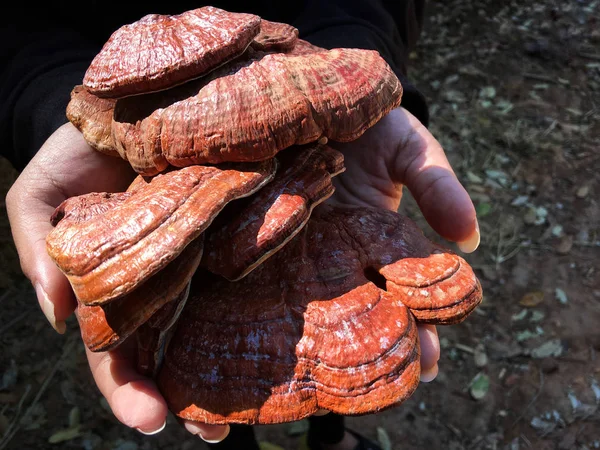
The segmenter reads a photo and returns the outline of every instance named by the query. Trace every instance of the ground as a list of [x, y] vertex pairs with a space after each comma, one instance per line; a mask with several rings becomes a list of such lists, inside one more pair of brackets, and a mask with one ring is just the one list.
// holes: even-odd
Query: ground
[[[440, 329], [442, 352], [439, 377], [431, 384], [423, 384], [404, 405], [377, 415], [350, 419], [350, 425], [392, 449], [600, 449], [600, 264], [600, 182], [600, 8], [598, 0], [517, 2], [449, 0], [430, 4], [426, 30], [411, 58], [410, 76], [429, 100], [432, 132], [439, 139], [477, 207], [482, 235], [480, 250], [467, 257], [482, 281], [485, 297], [482, 305], [464, 324]], [[21, 274], [2, 202], [0, 242], [0, 295], [3, 311], [0, 322], [0, 449], [84, 448], [89, 449], [202, 449], [204, 444], [183, 432], [170, 417], [167, 429], [157, 436], [145, 437], [119, 424], [107, 409], [91, 379], [78, 336], [76, 323], [71, 319], [66, 337], [54, 334], [39, 311], [31, 288]], [[261, 439], [289, 450], [299, 448], [302, 424], [258, 428]], [[4, 160], [0, 165], [1, 199], [17, 174]], [[432, 236], [408, 195], [402, 208]]]

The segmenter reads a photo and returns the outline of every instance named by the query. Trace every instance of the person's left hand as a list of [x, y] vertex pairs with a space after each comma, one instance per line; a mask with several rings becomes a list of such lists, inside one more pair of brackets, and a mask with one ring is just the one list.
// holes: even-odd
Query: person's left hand
[[[475, 250], [479, 243], [479, 230], [474, 207], [466, 191], [457, 179], [439, 143], [418, 119], [402, 107], [392, 111], [357, 140], [345, 144], [329, 143], [344, 154], [346, 171], [334, 178], [335, 192], [328, 202], [344, 205], [378, 207], [397, 211], [402, 197], [402, 186], [406, 185], [416, 200], [424, 216], [433, 229], [444, 238], [457, 243], [462, 251], [469, 253]], [[425, 382], [433, 380], [437, 376], [440, 351], [436, 328], [431, 325], [418, 325], [421, 350], [421, 380]]]

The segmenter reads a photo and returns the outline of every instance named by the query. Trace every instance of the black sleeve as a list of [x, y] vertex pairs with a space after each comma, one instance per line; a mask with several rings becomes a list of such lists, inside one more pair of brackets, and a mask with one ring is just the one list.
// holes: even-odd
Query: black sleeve
[[26, 165], [50, 134], [66, 121], [65, 111], [72, 87], [81, 82], [86, 69], [97, 50], [80, 34], [72, 30], [60, 29], [32, 29], [31, 24], [22, 23], [0, 30], [0, 42], [4, 42], [1, 55], [5, 65], [0, 75], [0, 142], [2, 155], [9, 159], [14, 166], [20, 170]]
[[59, 0], [34, 4], [28, 2], [17, 2], [11, 7], [10, 24], [0, 27], [0, 104], [0, 154], [8, 159], [19, 170], [23, 169], [49, 136], [60, 126], [67, 122], [66, 109], [72, 88], [81, 83], [88, 66], [113, 31], [119, 26], [139, 18], [147, 12], [160, 12], [152, 9], [165, 5], [164, 1], [149, 1], [141, 4], [119, 0], [87, 0], [83, 2], [76, 0]]
[[294, 23], [299, 30], [301, 37], [316, 45], [326, 48], [349, 47], [377, 50], [388, 63], [402, 82], [404, 90], [402, 105], [427, 126], [429, 121], [428, 110], [424, 96], [410, 83], [406, 75], [406, 63], [409, 53], [414, 47], [422, 27], [425, 2], [424, 0], [325, 0], [311, 0]]

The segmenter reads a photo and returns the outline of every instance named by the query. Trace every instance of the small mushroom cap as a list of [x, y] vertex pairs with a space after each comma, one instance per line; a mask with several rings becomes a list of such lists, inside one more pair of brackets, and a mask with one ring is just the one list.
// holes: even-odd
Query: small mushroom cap
[[135, 22], [124, 26], [115, 31], [91, 63], [84, 77], [83, 84], [91, 92], [97, 96], [115, 98], [166, 89], [202, 75], [243, 53], [260, 30], [260, 19], [257, 15], [229, 12], [211, 6], [207, 6], [175, 15], [166, 15], [150, 14]]
[[452, 322], [450, 311], [461, 321], [481, 300], [481, 286], [465, 260], [428, 241], [412, 221], [394, 212], [371, 208], [345, 208], [320, 205], [314, 212], [307, 226], [285, 247], [242, 280], [232, 283], [207, 272], [199, 273], [192, 282], [192, 292], [169, 345], [158, 379], [158, 385], [171, 410], [181, 418], [209, 423], [274, 423], [298, 420], [322, 409], [345, 415], [373, 413], [400, 403], [410, 396], [419, 383], [420, 368], [416, 326], [411, 310], [442, 312], [442, 323]]
[[402, 94], [401, 83], [377, 51], [354, 49], [335, 49], [302, 54], [296, 56], [284, 53], [268, 54], [248, 52], [246, 62], [237, 61], [178, 89], [157, 93], [146, 99], [122, 99], [116, 103], [113, 124], [113, 135], [120, 154], [140, 173], [150, 175], [161, 171], [170, 164], [177, 167], [207, 163], [216, 164], [228, 161], [253, 161], [271, 158], [278, 152], [293, 145], [313, 142], [322, 137], [335, 141], [350, 141], [357, 138], [400, 103]]
[[156, 376], [159, 369], [162, 364], [165, 348], [171, 335], [172, 328], [177, 321], [188, 299], [190, 288], [189, 282], [183, 292], [178, 295], [175, 299], [165, 304], [145, 323], [138, 328], [136, 333], [137, 347], [137, 371], [141, 374], [153, 378]]
[[69, 121], [82, 133], [84, 138], [89, 145], [100, 152], [113, 156], [119, 156], [113, 141], [111, 129], [114, 106], [116, 101], [113, 99], [106, 99], [100, 98], [92, 94], [81, 85], [77, 85], [72, 91], [70, 101], [67, 106], [66, 114]]
[[183, 252], [163, 269], [131, 292], [107, 304], [96, 306], [88, 306], [80, 302], [76, 310], [76, 314], [84, 343], [91, 351], [102, 352], [115, 348], [123, 342], [149, 320], [154, 319], [158, 312], [187, 292], [187, 288], [192, 277], [198, 267], [202, 253], [202, 238], [197, 238]]
[[279, 154], [280, 167], [273, 181], [250, 198], [230, 203], [206, 232], [206, 249], [202, 262], [202, 266], [233, 281], [242, 278], [284, 246], [307, 222], [314, 207], [330, 197], [335, 190], [330, 179], [344, 170], [343, 154], [325, 145], [312, 144], [299, 149], [295, 147], [287, 149]]
[[287, 52], [293, 49], [298, 40], [298, 29], [290, 25], [283, 23], [269, 21], [262, 19], [261, 22], [259, 34], [255, 37], [251, 44], [252, 48], [256, 50], [270, 52]]
[[[59, 206], [53, 217], [54, 229], [48, 234], [46, 242], [49, 255], [68, 278], [78, 300], [87, 305], [98, 305], [111, 301], [132, 291], [178, 256], [189, 243], [200, 235], [229, 201], [249, 195], [260, 189], [272, 179], [276, 170], [276, 160], [217, 167], [193, 166], [159, 175], [149, 180], [135, 180], [129, 192], [117, 194], [94, 194], [68, 199]], [[101, 214], [72, 213], [78, 208], [104, 208]]]

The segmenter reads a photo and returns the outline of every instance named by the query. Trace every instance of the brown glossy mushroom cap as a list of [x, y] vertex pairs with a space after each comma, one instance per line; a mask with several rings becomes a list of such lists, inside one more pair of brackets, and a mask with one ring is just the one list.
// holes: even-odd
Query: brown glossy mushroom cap
[[115, 31], [91, 63], [84, 77], [83, 84], [91, 92], [97, 96], [115, 98], [165, 89], [202, 75], [243, 53], [260, 30], [260, 19], [257, 15], [228, 12], [211, 6], [207, 6], [175, 15], [166, 15], [150, 14], [135, 22], [124, 26]]
[[[200, 235], [229, 201], [252, 194], [271, 180], [276, 170], [276, 160], [217, 167], [193, 166], [159, 175], [151, 179], [134, 181], [135, 189], [119, 194], [90, 194], [69, 199], [57, 208], [53, 222], [55, 226], [46, 239], [48, 253], [68, 278], [78, 300], [87, 305], [99, 305], [120, 297], [132, 291], [178, 256], [189, 243]], [[90, 208], [103, 208], [102, 213], [74, 213], [78, 209]]]
[[332, 177], [344, 171], [343, 154], [325, 145], [313, 144], [301, 148], [292, 147], [279, 154], [280, 167], [273, 181], [250, 198], [234, 202], [225, 209], [206, 232], [205, 253], [202, 262], [203, 267], [232, 281], [242, 278], [285, 245], [306, 224], [314, 207], [333, 195]]
[[100, 152], [113, 156], [119, 156], [114, 144], [111, 130], [114, 107], [116, 101], [113, 99], [106, 99], [100, 98], [92, 94], [86, 89], [82, 85], [78, 85], [72, 90], [70, 100], [67, 106], [66, 114], [69, 121], [82, 133], [84, 138], [89, 145]]
[[193, 281], [191, 296], [177, 326], [158, 377], [158, 384], [171, 410], [181, 418], [211, 423], [273, 423], [299, 420], [322, 408], [344, 415], [373, 413], [406, 400], [418, 385], [420, 373], [416, 326], [411, 310], [442, 312], [442, 323], [461, 320], [481, 301], [481, 288], [472, 270], [464, 260], [427, 240], [413, 222], [397, 213], [370, 208], [343, 209], [324, 205], [316, 208], [307, 226], [286, 246], [245, 278], [233, 283], [205, 272]]
[[139, 173], [151, 175], [165, 169], [169, 164], [179, 167], [196, 164], [262, 160], [273, 157], [276, 153], [295, 144], [306, 144], [324, 137], [336, 141], [350, 141], [359, 137], [393, 108], [400, 104], [402, 89], [400, 82], [387, 64], [376, 51], [353, 49], [336, 49], [297, 55], [248, 52], [249, 61], [237, 61], [214, 72], [207, 77], [172, 90], [137, 99], [122, 99], [116, 103], [113, 124], [113, 134], [118, 151]]

